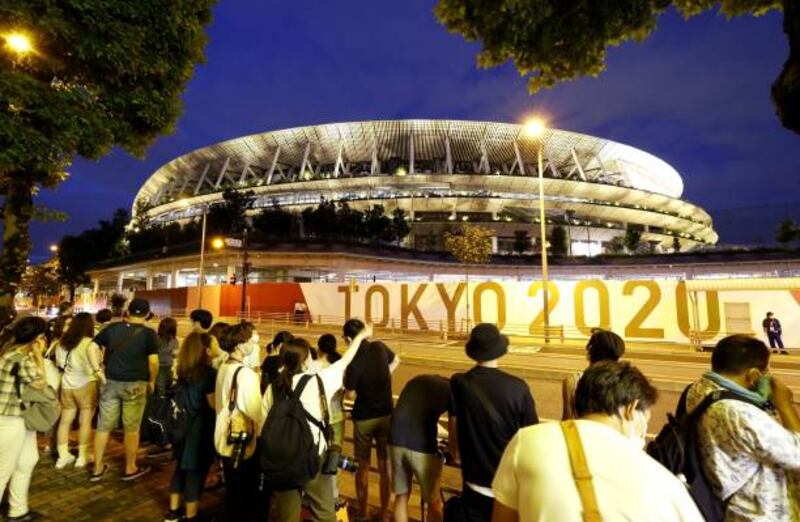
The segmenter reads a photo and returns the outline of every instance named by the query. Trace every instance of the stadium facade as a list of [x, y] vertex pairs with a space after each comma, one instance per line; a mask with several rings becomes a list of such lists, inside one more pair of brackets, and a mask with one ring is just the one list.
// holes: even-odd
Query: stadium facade
[[677, 171], [661, 159], [633, 147], [604, 139], [567, 131], [548, 130], [540, 138], [527, 137], [523, 126], [517, 124], [448, 120], [396, 120], [322, 124], [268, 132], [226, 141], [185, 154], [159, 168], [145, 183], [135, 198], [134, 213], [144, 210], [150, 219], [161, 222], [196, 220], [208, 206], [220, 202], [227, 187], [246, 189], [256, 194], [255, 209], [275, 206], [298, 212], [323, 200], [348, 202], [351, 207], [362, 209], [381, 203], [389, 212], [399, 207], [405, 210], [412, 228], [410, 240], [415, 247], [441, 247], [442, 233], [461, 222], [479, 223], [495, 230], [495, 251], [511, 252], [515, 231], [526, 230], [534, 242], [538, 234], [538, 202], [537, 153], [542, 148], [545, 207], [549, 229], [559, 225], [566, 229], [573, 255], [600, 254], [608, 242], [631, 228], [641, 231], [643, 241], [668, 249], [677, 235], [684, 248], [717, 242], [711, 218], [703, 209], [682, 199], [683, 181]]

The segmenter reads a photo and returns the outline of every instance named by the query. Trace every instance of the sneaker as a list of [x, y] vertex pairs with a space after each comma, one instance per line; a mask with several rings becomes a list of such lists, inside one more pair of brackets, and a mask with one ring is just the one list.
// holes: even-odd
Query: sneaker
[[90, 462], [88, 459], [84, 458], [78, 457], [75, 462], [74, 467], [77, 468], [83, 468]]
[[176, 510], [170, 509], [164, 516], [164, 522], [179, 522], [184, 519], [183, 514], [183, 508], [179, 508]]
[[76, 462], [76, 458], [73, 454], [69, 454], [65, 457], [59, 457], [55, 464], [55, 469], [60, 470]]
[[11, 522], [28, 522], [42, 519], [39, 513], [33, 511], [29, 511], [25, 515], [17, 516], [18, 517], [6, 516], [5, 519], [6, 521]]
[[134, 472], [130, 474], [123, 474], [121, 481], [132, 481], [137, 479], [141, 477], [150, 472], [152, 468], [146, 465], [145, 466], [141, 466]]

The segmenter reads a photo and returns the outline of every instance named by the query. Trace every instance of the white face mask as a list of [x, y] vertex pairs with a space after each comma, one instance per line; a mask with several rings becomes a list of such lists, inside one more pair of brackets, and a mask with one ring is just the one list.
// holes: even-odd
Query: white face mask
[[638, 449], [644, 449], [646, 442], [646, 437], [648, 425], [648, 419], [645, 413], [637, 409], [638, 410], [634, 410], [634, 417], [631, 423], [631, 431], [628, 436], [631, 443], [633, 445]]
[[245, 366], [246, 365], [254, 368], [259, 366], [260, 353], [259, 349], [260, 337], [256, 333], [245, 343], [243, 343], [238, 346], [238, 350], [243, 354]]

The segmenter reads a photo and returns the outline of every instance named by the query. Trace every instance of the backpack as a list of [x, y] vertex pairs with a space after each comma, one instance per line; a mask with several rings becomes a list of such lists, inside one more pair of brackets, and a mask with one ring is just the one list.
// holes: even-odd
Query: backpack
[[320, 469], [319, 446], [315, 441], [308, 422], [314, 423], [325, 434], [325, 426], [307, 412], [299, 399], [307, 384], [314, 376], [303, 375], [294, 390], [278, 398], [274, 385], [272, 389], [274, 401], [260, 434], [261, 468], [266, 482], [273, 491], [285, 491], [299, 488], [316, 476]]
[[668, 421], [653, 441], [648, 444], [646, 450], [649, 455], [681, 479], [705, 520], [710, 522], [723, 521], [728, 499], [720, 499], [714, 492], [703, 468], [697, 434], [700, 418], [713, 403], [725, 399], [733, 399], [758, 406], [756, 403], [741, 395], [729, 390], [717, 390], [709, 394], [690, 412], [686, 412], [686, 399], [689, 388], [688, 386], [681, 395], [675, 415], [667, 414]]
[[184, 384], [167, 386], [164, 392], [155, 397], [152, 408], [147, 419], [150, 425], [150, 437], [160, 446], [177, 443], [185, 439], [189, 431], [193, 417], [197, 414], [191, 404], [188, 386]]

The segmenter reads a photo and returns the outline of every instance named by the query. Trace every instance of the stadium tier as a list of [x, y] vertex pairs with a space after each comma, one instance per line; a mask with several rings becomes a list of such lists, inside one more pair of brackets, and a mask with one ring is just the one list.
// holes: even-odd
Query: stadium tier
[[545, 207], [548, 225], [565, 227], [574, 255], [601, 253], [609, 240], [624, 235], [626, 229], [637, 229], [651, 246], [668, 248], [676, 235], [684, 248], [718, 241], [709, 215], [701, 208], [682, 199], [683, 182], [678, 172], [660, 158], [625, 144], [573, 132], [549, 129], [539, 138], [526, 136], [523, 126], [517, 124], [445, 120], [404, 120], [333, 123], [273, 131], [229, 140], [185, 154], [164, 165], [149, 178], [136, 196], [134, 212], [146, 212], [149, 218], [160, 222], [185, 221], [197, 218], [206, 206], [222, 201], [223, 191], [229, 187], [253, 191], [256, 209], [275, 206], [298, 212], [323, 200], [346, 203], [359, 210], [379, 203], [388, 211], [403, 208], [412, 226], [411, 247], [441, 238], [442, 232], [461, 222], [479, 223], [494, 229], [496, 252], [511, 252], [515, 231], [526, 230], [536, 240], [538, 216], [538, 154], [541, 150]]

